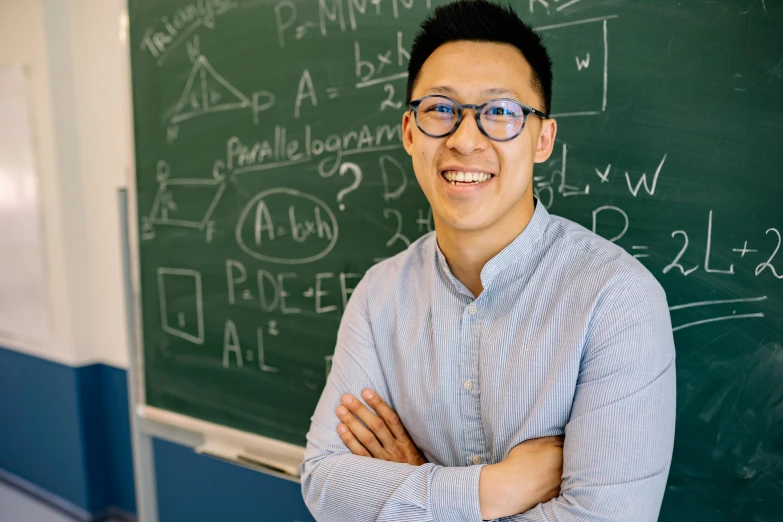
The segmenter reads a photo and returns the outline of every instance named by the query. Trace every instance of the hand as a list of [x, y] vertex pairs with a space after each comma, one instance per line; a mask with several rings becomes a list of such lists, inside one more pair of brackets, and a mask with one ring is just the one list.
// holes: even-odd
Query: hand
[[[427, 462], [422, 454], [410, 438], [396, 413], [375, 393], [367, 389], [362, 394], [365, 400], [375, 411], [377, 415], [371, 411], [357, 399], [347, 394], [342, 397], [342, 405], [335, 410], [341, 421], [337, 428], [339, 436], [353, 454], [394, 462], [406, 463], [418, 466]], [[361, 420], [367, 428], [358, 421]]]
[[562, 480], [563, 458], [563, 436], [530, 439], [514, 447], [503, 461], [496, 464], [486, 466], [482, 469], [479, 481], [479, 491], [482, 519], [489, 520], [523, 513], [540, 503], [548, 501], [558, 496]]

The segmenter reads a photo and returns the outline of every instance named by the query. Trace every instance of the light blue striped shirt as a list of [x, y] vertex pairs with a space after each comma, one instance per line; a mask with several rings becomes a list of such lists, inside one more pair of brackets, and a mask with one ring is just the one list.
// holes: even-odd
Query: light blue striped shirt
[[[563, 483], [559, 497], [506, 520], [563, 522], [650, 521], [657, 520], [671, 460], [675, 420], [675, 352], [667, 303], [662, 287], [638, 261], [621, 249], [571, 221], [550, 215], [540, 203], [525, 230], [481, 270], [482, 294], [477, 298], [451, 273], [432, 233], [424, 236], [400, 254], [371, 268], [354, 291], [340, 325], [332, 369], [312, 420], [302, 472], [302, 488], [305, 501], [317, 521], [480, 521], [478, 476], [483, 465], [502, 461], [513, 447], [527, 439], [565, 434]], [[363, 388], [373, 389], [394, 408], [428, 463], [419, 467], [351, 455], [337, 434], [336, 408], [345, 392], [358, 397]]]

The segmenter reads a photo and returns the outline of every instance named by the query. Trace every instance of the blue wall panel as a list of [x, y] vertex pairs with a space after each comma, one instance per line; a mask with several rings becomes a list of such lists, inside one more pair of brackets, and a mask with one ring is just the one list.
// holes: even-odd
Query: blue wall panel
[[75, 368], [0, 347], [0, 468], [37, 486], [87, 512], [97, 514], [111, 508], [119, 508], [130, 513], [136, 512], [126, 377], [127, 371], [100, 364], [94, 364]]
[[130, 513], [136, 513], [135, 493], [131, 442], [130, 421], [128, 405], [127, 374], [125, 370], [105, 365], [99, 365], [102, 392], [101, 399], [104, 422], [103, 426], [106, 443], [106, 460], [105, 464], [110, 485], [109, 494], [112, 506], [120, 508]]
[[73, 369], [76, 381], [79, 398], [81, 424], [83, 437], [82, 442], [85, 459], [84, 464], [86, 468], [89, 505], [86, 509], [91, 513], [96, 513], [110, 506], [108, 478], [105, 465], [107, 452], [103, 425], [104, 421], [101, 400], [100, 365], [90, 365]]
[[[0, 468], [29, 482], [89, 513], [98, 514], [110, 508], [118, 508], [129, 513], [136, 513], [127, 388], [127, 371], [98, 363], [75, 368], [13, 351], [0, 347]], [[314, 522], [303, 502], [298, 484], [196, 454], [189, 448], [157, 439], [154, 446], [160, 522], [259, 522]]]
[[161, 440], [155, 440], [154, 446], [160, 522], [294, 522], [313, 522], [301, 496], [299, 484], [276, 478], [265, 474], [194, 453], [192, 449]]
[[85, 510], [90, 510], [86, 460], [83, 448], [83, 438], [78, 390], [74, 370], [70, 367], [6, 349], [0, 348], [0, 468], [20, 477]]
[[135, 512], [135, 499], [126, 374], [124, 370], [101, 364], [93, 364], [75, 369], [80, 398], [85, 453], [88, 473], [90, 500], [90, 512], [98, 513], [110, 507], [116, 507], [130, 513]]

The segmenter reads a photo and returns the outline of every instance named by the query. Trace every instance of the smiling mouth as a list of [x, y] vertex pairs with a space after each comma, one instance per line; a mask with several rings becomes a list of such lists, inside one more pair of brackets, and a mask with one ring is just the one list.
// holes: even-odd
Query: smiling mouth
[[440, 173], [441, 175], [446, 181], [455, 186], [461, 186], [476, 185], [487, 182], [493, 178], [494, 174], [483, 172], [472, 172], [447, 170]]

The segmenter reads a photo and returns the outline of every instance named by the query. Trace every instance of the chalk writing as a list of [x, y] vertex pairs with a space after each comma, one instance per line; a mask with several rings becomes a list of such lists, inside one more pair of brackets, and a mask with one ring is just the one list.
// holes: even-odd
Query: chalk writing
[[214, 28], [217, 17], [237, 7], [237, 3], [232, 0], [200, 0], [188, 4], [175, 10], [171, 15], [163, 16], [159, 19], [159, 25], [147, 28], [140, 44], [140, 48], [150, 53], [152, 57], [156, 59], [156, 65], [161, 66], [171, 51], [175, 49], [191, 34], [200, 27]]
[[[317, 197], [287, 188], [277, 188], [261, 192], [251, 199], [240, 215], [235, 232], [236, 240], [241, 249], [251, 256], [259, 260], [282, 264], [299, 264], [310, 263], [324, 257], [333, 249], [338, 237], [338, 227], [336, 217], [328, 206]], [[291, 250], [292, 242], [303, 246], [294, 251], [302, 253], [295, 256], [282, 254]]]

